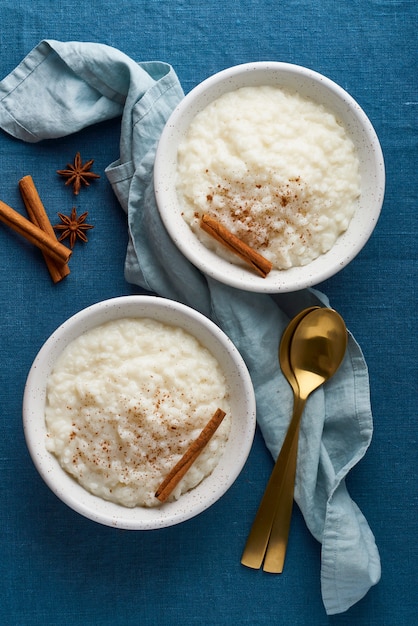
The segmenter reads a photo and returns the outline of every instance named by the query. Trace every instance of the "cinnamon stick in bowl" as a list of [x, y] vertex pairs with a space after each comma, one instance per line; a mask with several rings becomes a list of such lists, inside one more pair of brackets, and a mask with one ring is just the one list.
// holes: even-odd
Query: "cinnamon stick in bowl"
[[208, 423], [203, 429], [200, 434], [190, 445], [184, 454], [178, 462], [167, 475], [158, 488], [155, 495], [160, 502], [164, 502], [192, 465], [205, 447], [223, 420], [226, 414], [223, 410], [218, 408]]
[[265, 278], [272, 269], [272, 263], [232, 233], [224, 226], [212, 217], [206, 214], [201, 217], [200, 227], [207, 233], [226, 247], [231, 252], [237, 255], [253, 268], [259, 275]]

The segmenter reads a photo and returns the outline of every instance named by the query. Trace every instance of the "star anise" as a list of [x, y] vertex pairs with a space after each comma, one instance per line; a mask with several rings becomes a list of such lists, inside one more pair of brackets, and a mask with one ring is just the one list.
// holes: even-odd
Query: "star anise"
[[73, 191], [75, 195], [78, 195], [81, 188], [82, 183], [87, 186], [91, 185], [88, 180], [100, 178], [100, 175], [89, 171], [95, 161], [92, 159], [83, 164], [81, 159], [80, 152], [77, 152], [74, 160], [74, 164], [67, 164], [67, 169], [57, 170], [57, 173], [67, 179], [65, 185], [73, 184]]
[[62, 233], [58, 239], [60, 242], [69, 237], [71, 250], [74, 246], [77, 238], [84, 242], [88, 241], [87, 237], [84, 231], [94, 228], [94, 226], [85, 223], [88, 213], [86, 212], [77, 217], [76, 207], [72, 207], [71, 216], [67, 216], [61, 213], [57, 213], [62, 223], [54, 226], [54, 230], [62, 231]]

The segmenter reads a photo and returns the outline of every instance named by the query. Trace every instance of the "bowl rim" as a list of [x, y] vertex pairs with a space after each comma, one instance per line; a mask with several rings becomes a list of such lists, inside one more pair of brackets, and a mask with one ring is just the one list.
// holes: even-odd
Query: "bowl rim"
[[[376, 133], [371, 122], [362, 108], [348, 92], [332, 80], [316, 71], [300, 65], [278, 61], [257, 61], [237, 65], [224, 69], [208, 77], [186, 94], [173, 111], [164, 127], [157, 147], [154, 170], [154, 184], [156, 203], [162, 221], [173, 242], [184, 256], [205, 274], [225, 284], [251, 292], [272, 293], [296, 291], [319, 284], [339, 272], [358, 255], [369, 239], [378, 221], [383, 204], [385, 188], [385, 169], [383, 153]], [[173, 200], [175, 185], [174, 176], [177, 158], [177, 145], [187, 129], [191, 120], [207, 104], [224, 93], [248, 84], [248, 77], [252, 75], [253, 84], [267, 84], [256, 78], [268, 75], [280, 80], [302, 81], [301, 90], [306, 89], [305, 84], [317, 90], [317, 96], [308, 96], [324, 105], [322, 92], [333, 102], [329, 107], [333, 112], [338, 104], [340, 116], [343, 110], [350, 121], [345, 127], [351, 136], [356, 136], [364, 145], [360, 146], [361, 166], [363, 158], [367, 158], [369, 173], [362, 172], [362, 204], [358, 207], [347, 230], [338, 239], [331, 250], [306, 265], [285, 270], [272, 270], [266, 278], [261, 278], [245, 268], [219, 257], [200, 242], [181, 217], [179, 208]]]
[[[72, 509], [87, 518], [103, 525], [129, 530], [150, 530], [176, 525], [201, 513], [223, 496], [236, 480], [243, 468], [250, 452], [255, 434], [256, 420], [255, 394], [250, 375], [242, 357], [228, 336], [210, 319], [188, 306], [159, 296], [131, 295], [107, 299], [84, 308], [67, 319], [47, 338], [36, 356], [28, 373], [23, 396], [23, 427], [26, 444], [34, 465], [42, 478], [56, 496]], [[233, 407], [241, 409], [237, 420], [233, 418], [231, 434], [221, 461], [207, 478], [175, 502], [167, 502], [155, 508], [137, 507], [131, 509], [105, 500], [90, 493], [60, 467], [58, 460], [45, 446], [46, 430], [44, 411], [46, 392], [46, 379], [56, 360], [68, 343], [84, 332], [107, 321], [124, 317], [150, 317], [184, 328], [193, 335], [197, 328], [201, 334], [198, 340], [204, 345], [211, 342], [209, 349], [216, 358], [224, 359], [231, 371], [225, 370], [225, 363], [220, 363], [229, 385], [237, 385], [242, 397]], [[231, 388], [231, 401], [236, 396]], [[172, 316], [173, 322], [167, 321]]]

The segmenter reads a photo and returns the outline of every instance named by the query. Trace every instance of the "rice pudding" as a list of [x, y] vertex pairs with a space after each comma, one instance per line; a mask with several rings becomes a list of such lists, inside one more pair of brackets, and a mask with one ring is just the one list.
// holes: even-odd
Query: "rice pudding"
[[191, 335], [182, 329], [150, 319], [128, 318], [105, 323], [85, 333], [70, 343], [61, 354], [48, 379], [45, 415], [47, 430], [47, 448], [58, 458], [60, 465], [91, 493], [127, 507], [161, 505], [154, 495], [160, 483], [196, 438], [218, 408], [226, 412], [226, 417], [190, 469], [173, 491], [169, 499], [176, 499], [199, 483], [213, 471], [223, 453], [230, 430], [231, 420], [228, 388], [222, 371], [215, 357]]
[[240, 264], [239, 260], [200, 228], [201, 216], [206, 214], [215, 218], [230, 231], [270, 261], [275, 269], [286, 269], [307, 264], [332, 248], [338, 237], [346, 230], [355, 211], [360, 193], [359, 159], [354, 145], [344, 128], [332, 113], [313, 101], [287, 89], [267, 86], [245, 87], [223, 94], [195, 116], [178, 150], [176, 187], [183, 217], [202, 243], [230, 261]]

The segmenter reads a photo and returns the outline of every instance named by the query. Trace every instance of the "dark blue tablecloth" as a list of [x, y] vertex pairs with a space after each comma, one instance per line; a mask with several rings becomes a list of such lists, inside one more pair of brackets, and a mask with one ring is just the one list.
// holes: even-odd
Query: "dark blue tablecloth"
[[[353, 263], [320, 287], [340, 312], [361, 345], [369, 366], [375, 434], [367, 455], [350, 474], [348, 487], [374, 531], [382, 560], [382, 580], [366, 597], [344, 615], [325, 617], [319, 583], [320, 547], [308, 532], [299, 511], [295, 508], [285, 571], [279, 578], [240, 566], [242, 548], [273, 464], [259, 432], [244, 471], [229, 492], [210, 510], [182, 525], [165, 530], [137, 533], [101, 527], [76, 514], [54, 497], [39, 477], [25, 447], [21, 417], [22, 394], [27, 373], [41, 344], [61, 322], [83, 307], [106, 298], [138, 291], [124, 280], [123, 268], [127, 239], [126, 219], [104, 175], [104, 168], [118, 157], [120, 119], [105, 123], [60, 140], [28, 145], [0, 133], [0, 199], [23, 212], [17, 181], [31, 173], [52, 219], [58, 211], [68, 213], [73, 205], [89, 214], [89, 243], [75, 247], [68, 279], [53, 286], [39, 252], [2, 226], [0, 230], [0, 283], [2, 331], [0, 342], [1, 469], [0, 558], [0, 623], [7, 625], [97, 625], [264, 624], [408, 626], [418, 622], [415, 592], [417, 573], [417, 339], [416, 170], [417, 152], [417, 10], [415, 0], [353, 0], [347, 3], [267, 0], [202, 3], [195, 0], [129, 0], [115, 4], [97, 0], [89, 2], [3, 0], [0, 7], [0, 79], [7, 75], [40, 40], [46, 38], [102, 42], [118, 48], [137, 61], [160, 60], [173, 64], [185, 91], [218, 70], [242, 62], [271, 59], [301, 64], [327, 75], [355, 97], [371, 119], [381, 141], [387, 168], [387, 189], [382, 214], [371, 240]], [[56, 174], [78, 152], [95, 160], [94, 169], [103, 177], [78, 197], [71, 196]]]

